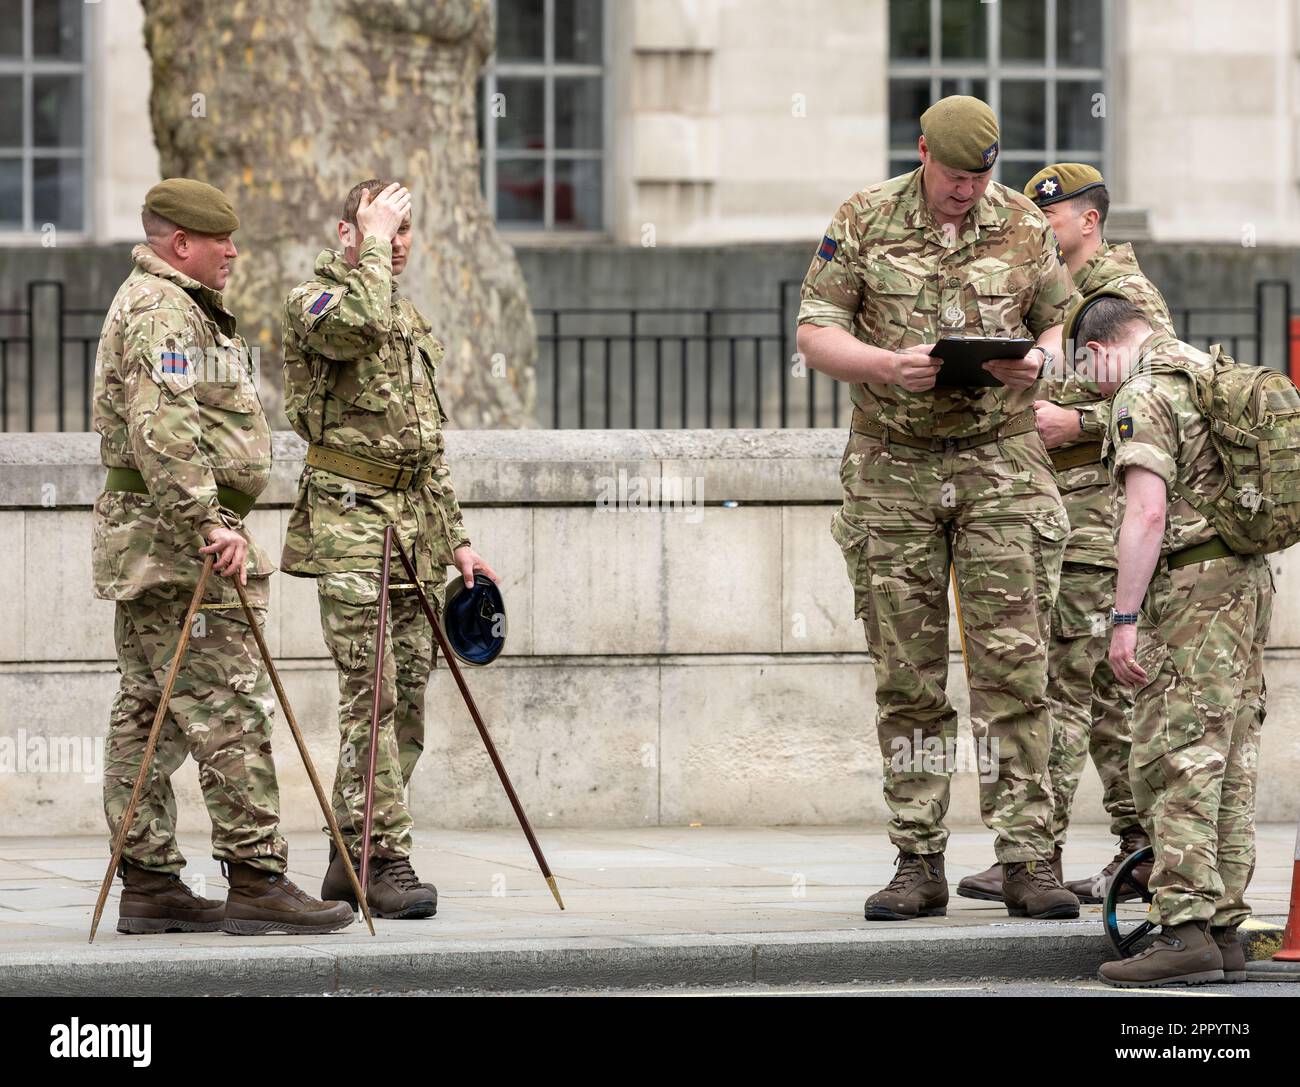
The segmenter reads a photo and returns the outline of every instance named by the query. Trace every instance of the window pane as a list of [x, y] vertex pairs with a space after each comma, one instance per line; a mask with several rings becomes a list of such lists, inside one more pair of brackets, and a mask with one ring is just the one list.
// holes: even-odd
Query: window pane
[[891, 79], [889, 87], [889, 147], [901, 148], [914, 146], [920, 134], [919, 117], [930, 105], [930, 81], [926, 79]]
[[63, 229], [79, 231], [82, 227], [82, 162], [79, 157], [63, 159], [33, 159], [33, 205], [34, 223], [38, 230], [44, 223], [52, 223]]
[[1102, 84], [1098, 81], [1062, 81], [1057, 83], [1057, 146], [1064, 149], [1083, 151], [1098, 151], [1102, 150], [1105, 100], [1102, 96]]
[[986, 15], [989, 5], [963, 0], [942, 0], [941, 55], [943, 60], [964, 59], [985, 59], [987, 51], [986, 36]]
[[23, 140], [22, 77], [16, 75], [0, 77], [0, 147], [21, 147]]
[[1033, 175], [1047, 163], [1012, 161], [1000, 159], [999, 164], [1001, 168], [1001, 183], [1019, 192], [1023, 192], [1025, 186]]
[[1100, 68], [1102, 64], [1102, 23], [1101, 0], [1072, 0], [1067, 4], [1057, 3], [1057, 63], [1061, 66], [1074, 67], [1078, 66]]
[[1002, 148], [1018, 150], [1043, 149], [1046, 145], [1045, 116], [1045, 84], [1040, 81], [1019, 81], [1007, 80], [1002, 83], [1002, 92], [1000, 126]]
[[600, 161], [594, 160], [557, 161], [555, 165], [555, 226], [560, 229], [597, 231], [603, 228], [601, 179], [603, 170]]
[[554, 85], [555, 103], [556, 147], [561, 149], [598, 150], [603, 148], [602, 86], [600, 77], [557, 78]]
[[22, 161], [16, 158], [2, 158], [0, 162], [0, 225], [10, 228], [22, 228]]
[[566, 63], [600, 64], [602, 58], [602, 0], [555, 0], [555, 57], [558, 62]]
[[497, 218], [500, 223], [516, 226], [526, 226], [541, 229], [544, 224], [544, 182], [543, 163], [539, 160], [519, 160], [497, 159]]
[[[1012, 63], [1044, 63], [1046, 59], [1046, 11], [1045, 0], [999, 0], [996, 6], [1000, 12], [1001, 24], [1001, 51], [1003, 60]], [[1068, 5], [1058, 5], [1058, 10]]]
[[891, 178], [912, 172], [920, 165], [919, 159], [915, 158], [894, 157], [889, 160], [889, 167], [888, 171]]
[[540, 62], [544, 61], [544, 0], [499, 0], [497, 10], [497, 56], [500, 61], [519, 60]]
[[987, 102], [987, 81], [981, 78], [967, 77], [946, 78], [940, 81], [940, 96], [945, 97], [957, 94], [974, 96]]
[[495, 118], [498, 147], [502, 149], [542, 149], [544, 145], [544, 87], [542, 79], [512, 77], [497, 79], [497, 92], [504, 96], [503, 108], [505, 115]]
[[22, 0], [0, 0], [0, 56], [20, 57], [22, 53]]
[[43, 58], [57, 58], [67, 60], [79, 60], [82, 56], [82, 35], [85, 7], [84, 0], [39, 0], [33, 6], [33, 56]]
[[929, 0], [890, 0], [889, 15], [889, 60], [928, 59], [930, 54]]
[[54, 75], [50, 76], [35, 76], [32, 81], [33, 91], [33, 123], [34, 145], [40, 147], [80, 147], [82, 143], [81, 76]]

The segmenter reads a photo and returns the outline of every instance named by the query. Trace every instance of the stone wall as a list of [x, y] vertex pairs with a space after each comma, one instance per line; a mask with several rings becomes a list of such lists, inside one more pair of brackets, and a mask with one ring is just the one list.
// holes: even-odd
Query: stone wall
[[[452, 432], [447, 446], [474, 543], [501, 573], [510, 619], [509, 649], [496, 664], [467, 675], [530, 815], [539, 826], [580, 825], [879, 823], [885, 819], [874, 735], [874, 683], [838, 551], [829, 536], [843, 431]], [[90, 586], [89, 507], [102, 481], [93, 435], [0, 436], [0, 546], [9, 576], [0, 609], [0, 834], [97, 833], [102, 829], [96, 756], [115, 686], [111, 604], [93, 599]], [[429, 685], [427, 749], [413, 783], [411, 803], [423, 824], [452, 827], [508, 825], [513, 819], [445, 665]], [[266, 634], [321, 773], [329, 780], [336, 750], [335, 677], [325, 656], [311, 581], [277, 575]], [[1268, 663], [1271, 710], [1261, 758], [1260, 819], [1293, 820], [1300, 763], [1300, 608], [1294, 607], [1298, 563], [1289, 555], [1275, 563], [1280, 594]], [[301, 462], [302, 444], [278, 434], [276, 478], [249, 523], [258, 539], [278, 549]], [[317, 826], [320, 815], [282, 722], [275, 739], [286, 823], [297, 830]], [[674, 510], [601, 509], [620, 492], [678, 482], [687, 501]], [[93, 753], [84, 766], [66, 753], [59, 772], [15, 769], [15, 746], [37, 754], [58, 749], [59, 741]], [[206, 826], [192, 761], [178, 773], [182, 825], [193, 831]], [[979, 821], [974, 769], [955, 775], [951, 817], [957, 823]], [[1077, 802], [1080, 820], [1101, 821], [1098, 782], [1089, 768]], [[964, 717], [966, 697], [955, 640], [948, 686]]]

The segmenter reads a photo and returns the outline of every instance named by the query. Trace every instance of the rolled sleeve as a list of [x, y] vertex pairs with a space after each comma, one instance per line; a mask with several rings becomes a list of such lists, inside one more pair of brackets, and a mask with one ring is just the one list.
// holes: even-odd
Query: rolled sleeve
[[849, 332], [863, 301], [863, 282], [857, 266], [857, 242], [849, 228], [850, 204], [845, 204], [838, 212], [820, 243], [805, 276], [801, 290], [798, 323], [838, 327]]
[[1141, 386], [1121, 388], [1113, 403], [1109, 423], [1115, 477], [1119, 478], [1126, 467], [1133, 466], [1143, 468], [1159, 476], [1168, 485], [1177, 480], [1178, 470], [1177, 460], [1179, 440], [1177, 423], [1173, 407], [1157, 387], [1144, 380]]

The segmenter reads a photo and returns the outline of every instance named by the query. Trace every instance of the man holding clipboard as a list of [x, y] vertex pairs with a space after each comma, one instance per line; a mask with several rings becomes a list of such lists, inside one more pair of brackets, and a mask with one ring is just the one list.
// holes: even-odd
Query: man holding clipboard
[[[995, 834], [1009, 914], [1045, 918], [1076, 918], [1079, 904], [1052, 869], [1051, 798], [1046, 777], [1051, 730], [1045, 698], [1050, 614], [1069, 526], [1032, 410], [1040, 379], [1059, 355], [1062, 323], [1075, 291], [1044, 214], [1020, 194], [989, 180], [999, 149], [998, 123], [987, 103], [952, 95], [921, 116], [920, 169], [858, 192], [839, 208], [804, 278], [797, 345], [811, 367], [850, 384], [855, 411], [841, 473], [846, 497], [831, 526], [845, 558], [877, 675], [877, 722], [892, 843], [900, 850], [895, 878], [864, 905], [867, 920], [900, 920], [946, 913], [948, 890], [943, 860], [951, 768], [934, 756], [956, 732], [958, 715], [946, 696], [949, 568], [955, 564], [971, 692], [971, 721], [996, 768], [981, 774], [981, 812]], [[1001, 350], [977, 343], [935, 345], [953, 337], [1023, 341]]]

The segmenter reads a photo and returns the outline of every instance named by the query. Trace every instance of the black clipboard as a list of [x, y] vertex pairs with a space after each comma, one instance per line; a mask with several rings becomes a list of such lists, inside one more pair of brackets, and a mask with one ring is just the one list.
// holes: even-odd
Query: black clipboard
[[1003, 383], [982, 367], [983, 362], [999, 358], [1023, 358], [1035, 345], [1036, 341], [1028, 338], [1009, 338], [974, 336], [948, 336], [940, 339], [931, 352], [931, 356], [943, 360], [936, 381], [936, 387], [1003, 387]]

